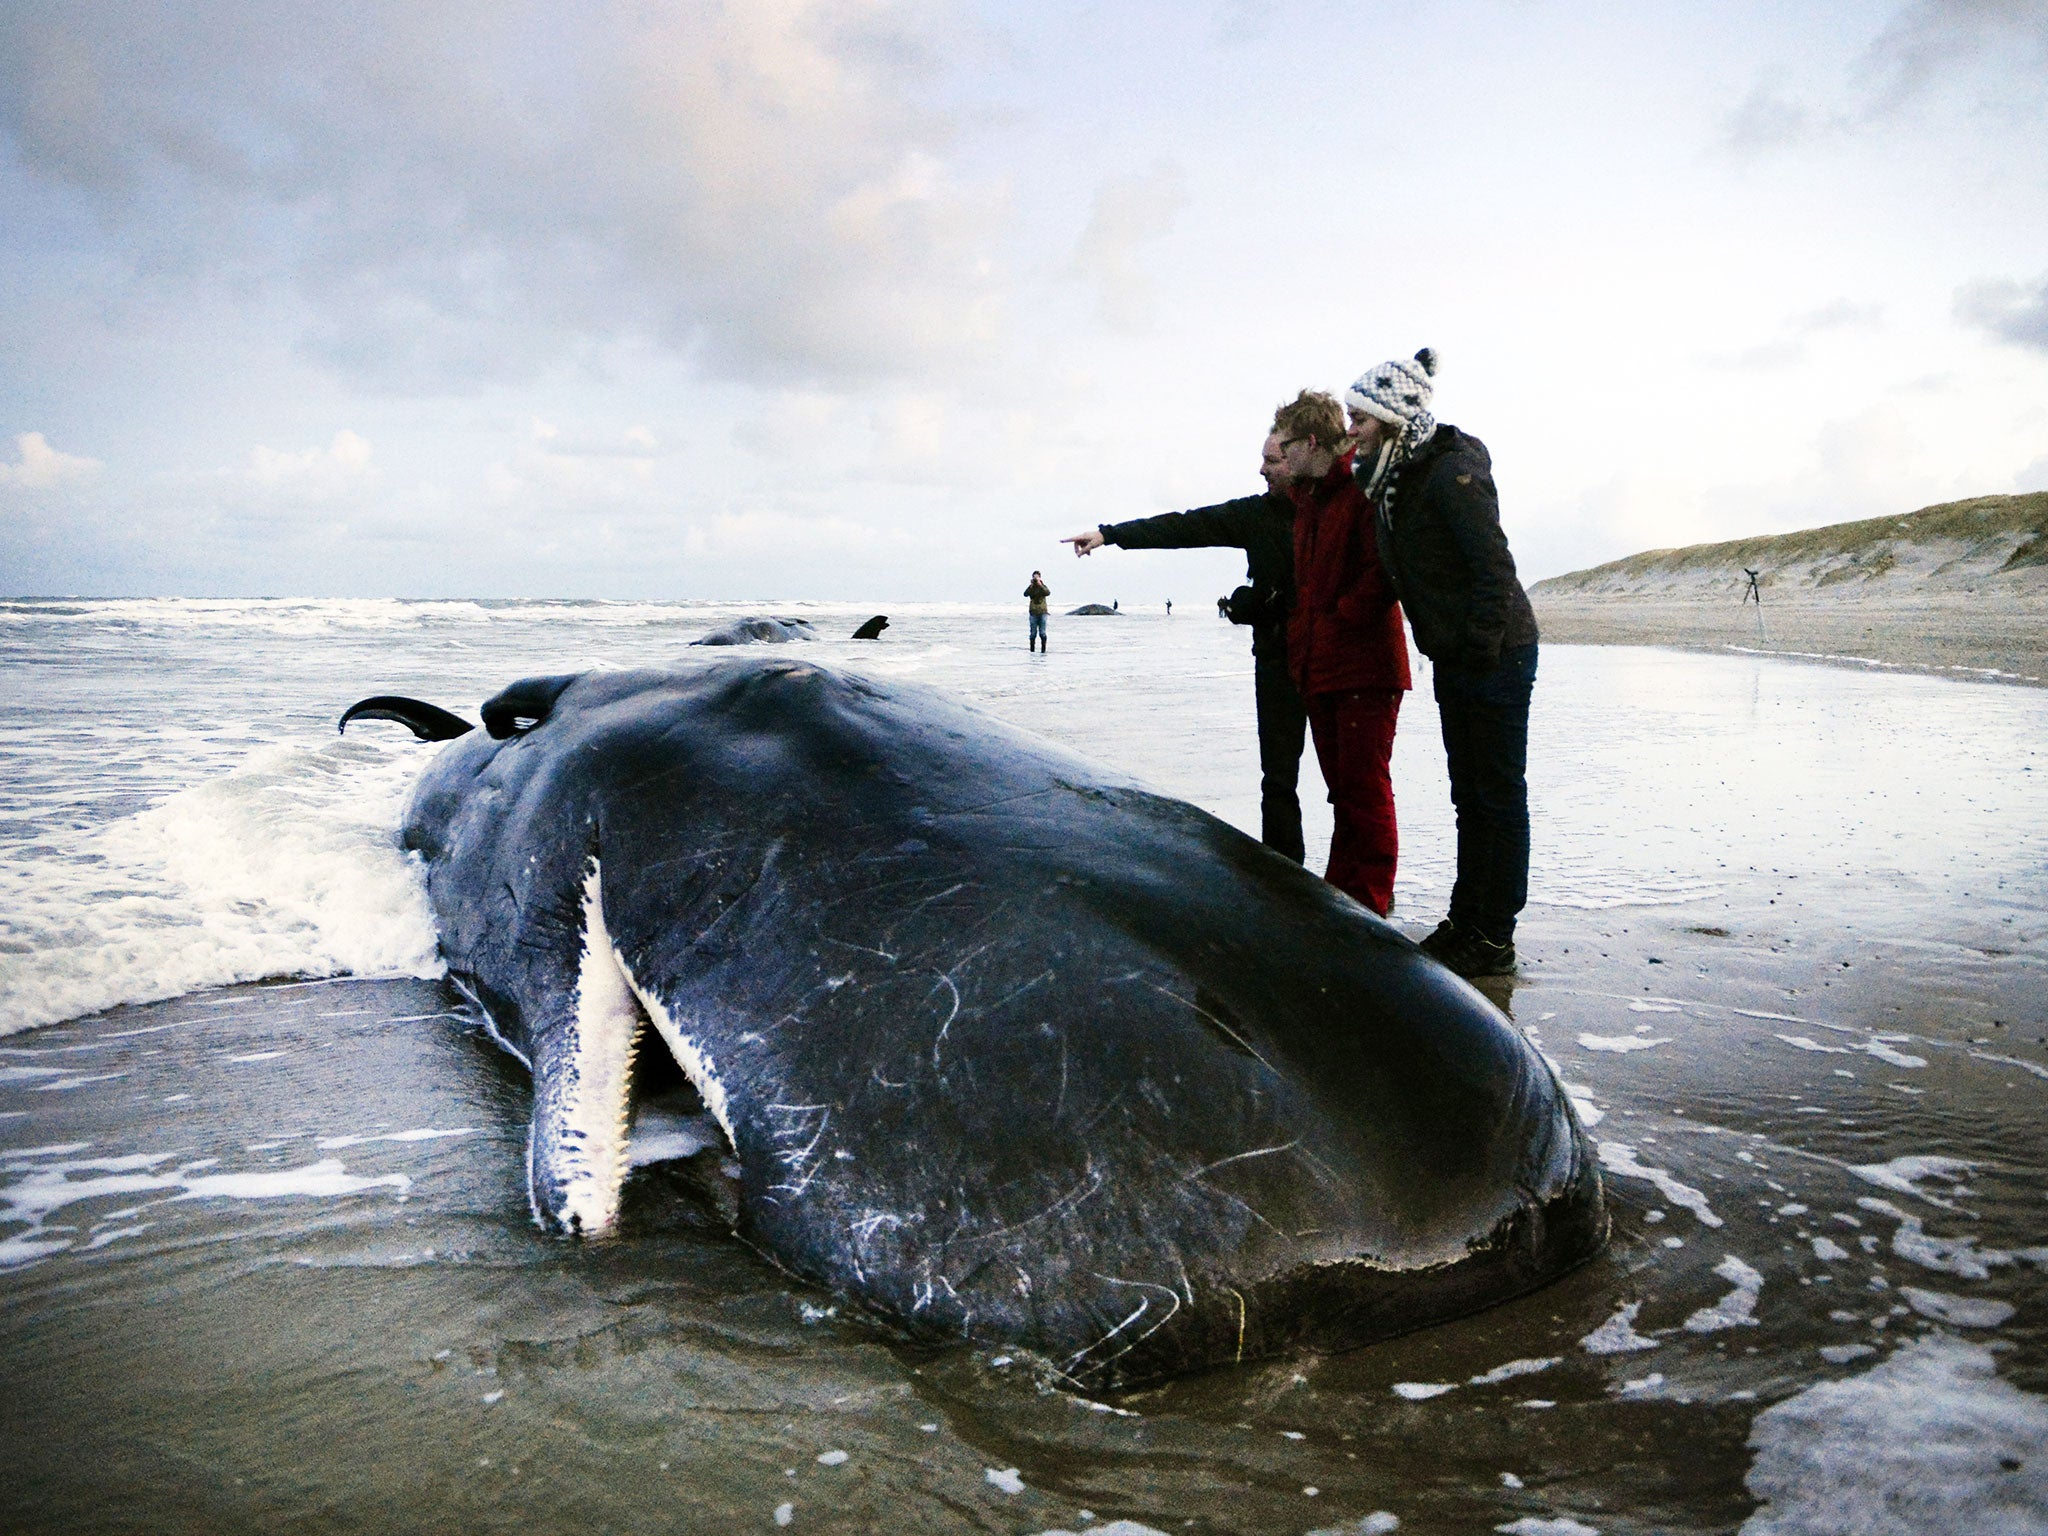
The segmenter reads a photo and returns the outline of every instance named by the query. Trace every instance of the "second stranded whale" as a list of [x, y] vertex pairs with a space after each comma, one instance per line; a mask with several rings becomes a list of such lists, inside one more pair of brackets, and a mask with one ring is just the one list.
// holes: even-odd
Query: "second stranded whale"
[[[598, 1236], [615, 1224], [630, 1153], [632, 1053], [651, 1028], [722, 1126], [738, 1170], [736, 1233], [782, 1266], [921, 1337], [1029, 1348], [1078, 1385], [1103, 1388], [1300, 1348], [1338, 1350], [1479, 1309], [1541, 1285], [1596, 1253], [1608, 1226], [1596, 1161], [1554, 1073], [1486, 1000], [1348, 897], [1214, 817], [926, 690], [775, 658], [677, 672], [598, 672], [515, 683], [425, 769], [404, 822], [403, 842], [422, 854], [447, 966], [534, 1076], [529, 1181], [535, 1215], [553, 1230]], [[411, 701], [383, 696], [350, 710], [446, 738], [463, 722]]]

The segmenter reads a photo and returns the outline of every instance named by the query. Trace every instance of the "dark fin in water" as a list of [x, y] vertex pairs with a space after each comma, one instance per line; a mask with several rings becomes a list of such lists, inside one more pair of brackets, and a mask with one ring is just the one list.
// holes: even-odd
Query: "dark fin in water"
[[581, 673], [523, 679], [507, 687], [485, 703], [481, 712], [485, 728], [493, 738], [501, 740], [530, 731], [544, 722], [561, 694]]
[[871, 640], [878, 639], [882, 631], [889, 626], [889, 619], [884, 615], [875, 615], [860, 626], [853, 634], [851, 638], [858, 640]]
[[420, 741], [447, 741], [463, 735], [475, 729], [470, 723], [451, 713], [432, 704], [400, 696], [375, 696], [355, 703], [341, 716], [337, 729], [343, 733], [353, 719], [385, 720], [405, 724]]

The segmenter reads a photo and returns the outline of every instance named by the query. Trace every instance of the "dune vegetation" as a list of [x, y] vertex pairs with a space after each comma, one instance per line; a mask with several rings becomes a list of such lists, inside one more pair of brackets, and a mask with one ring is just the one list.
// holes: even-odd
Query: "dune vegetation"
[[2025, 494], [1988, 496], [1932, 506], [1910, 513], [1680, 548], [1652, 550], [1537, 583], [1530, 591], [1536, 598], [1590, 595], [1682, 598], [1742, 597], [1753, 569], [1761, 590], [1781, 589], [1786, 594], [1837, 589], [1840, 595], [1856, 595], [1874, 586], [1894, 594], [1905, 588], [1935, 591], [1967, 590], [1985, 583], [2021, 590], [2034, 586], [2048, 565], [2048, 491]]
[[1674, 549], [1652, 550], [1536, 583], [1529, 589], [1546, 642], [1667, 645], [1698, 649], [1736, 650], [1855, 665], [1891, 667], [2038, 685], [2048, 682], [2048, 492], [1980, 497], [1932, 506], [1911, 513]]

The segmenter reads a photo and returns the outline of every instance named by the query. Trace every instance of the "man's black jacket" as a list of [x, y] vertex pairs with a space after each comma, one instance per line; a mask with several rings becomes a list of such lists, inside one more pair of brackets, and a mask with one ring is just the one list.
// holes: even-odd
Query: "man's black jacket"
[[1538, 641], [1534, 612], [1520, 583], [1501, 523], [1488, 453], [1482, 442], [1450, 425], [1440, 425], [1420, 450], [1391, 473], [1379, 499], [1376, 523], [1381, 559], [1411, 624], [1418, 648], [1438, 665], [1468, 672], [1492, 672], [1506, 649]]
[[1270, 491], [1209, 506], [1099, 527], [1106, 543], [1128, 549], [1232, 547], [1246, 551], [1248, 582], [1260, 596], [1263, 617], [1252, 626], [1255, 651], [1284, 654], [1287, 612], [1293, 601], [1294, 504], [1285, 496]]

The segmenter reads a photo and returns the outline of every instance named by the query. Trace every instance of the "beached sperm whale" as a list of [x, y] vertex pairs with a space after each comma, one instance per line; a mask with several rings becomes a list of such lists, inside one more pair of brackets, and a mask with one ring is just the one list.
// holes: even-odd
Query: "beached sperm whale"
[[[425, 769], [404, 822], [403, 843], [422, 854], [446, 963], [534, 1075], [529, 1177], [535, 1214], [552, 1229], [598, 1235], [613, 1224], [628, 1163], [630, 1058], [650, 1024], [726, 1131], [739, 1169], [737, 1232], [779, 1264], [922, 1336], [1034, 1349], [1072, 1379], [1097, 1388], [1297, 1348], [1343, 1348], [1486, 1306], [1539, 1285], [1593, 1255], [1607, 1230], [1597, 1165], [1556, 1077], [1535, 1050], [1479, 995], [1349, 898], [1221, 821], [928, 691], [780, 658], [734, 660], [683, 672], [600, 672], [515, 683]], [[383, 697], [358, 709], [446, 735], [450, 716]]]
[[815, 627], [807, 620], [756, 616], [737, 619], [689, 643], [693, 646], [731, 646], [763, 643], [780, 644], [817, 638]]

